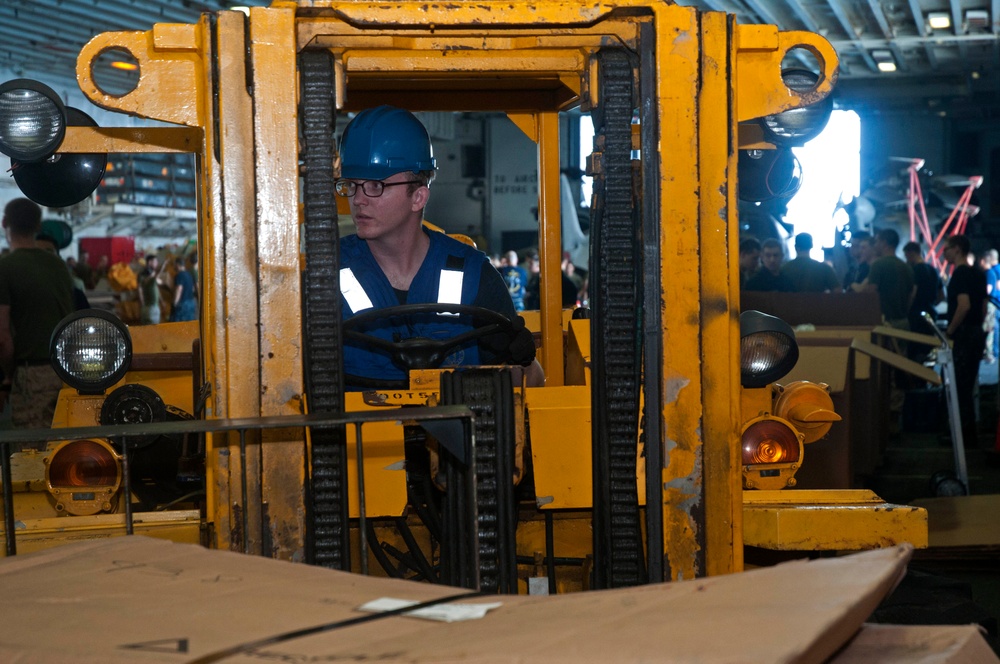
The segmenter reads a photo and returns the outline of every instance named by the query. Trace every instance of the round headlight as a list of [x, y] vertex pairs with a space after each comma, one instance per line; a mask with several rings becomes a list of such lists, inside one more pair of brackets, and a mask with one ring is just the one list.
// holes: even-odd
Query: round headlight
[[[826, 127], [833, 109], [832, 96], [828, 95], [825, 99], [809, 105], [791, 109], [761, 118], [760, 122], [767, 140], [776, 144], [800, 146], [818, 135]], [[798, 94], [805, 94], [814, 91], [819, 81], [819, 75], [805, 69], [789, 69], [782, 71], [782, 80], [789, 89]]]
[[55, 371], [67, 384], [85, 394], [100, 394], [123, 378], [130, 366], [132, 353], [131, 338], [126, 326], [115, 316], [105, 311], [90, 309], [76, 312], [65, 318], [55, 328], [50, 345], [50, 354]]
[[779, 318], [751, 310], [742, 313], [740, 317], [741, 337], [741, 385], [746, 388], [757, 388], [764, 387], [785, 375], [793, 368], [798, 358], [798, 348], [792, 328], [785, 322]]
[[[13, 162], [13, 178], [24, 195], [41, 206], [54, 208], [74, 205], [87, 198], [96, 190], [104, 175], [107, 164], [107, 153], [76, 154], [66, 153], [57, 153], [36, 163]], [[96, 127], [97, 123], [85, 113], [73, 107], [65, 107], [68, 126], [83, 126]]]
[[39, 82], [28, 79], [16, 79], [0, 85], [0, 152], [15, 160], [23, 162], [37, 162], [45, 159], [55, 152], [62, 142], [65, 135], [66, 121], [65, 107], [57, 94], [50, 88]]

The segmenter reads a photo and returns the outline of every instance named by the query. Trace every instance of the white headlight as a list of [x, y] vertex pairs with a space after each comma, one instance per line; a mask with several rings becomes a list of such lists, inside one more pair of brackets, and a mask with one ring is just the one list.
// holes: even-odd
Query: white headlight
[[131, 339], [126, 326], [116, 317], [109, 313], [99, 310], [90, 309], [77, 312], [63, 319], [55, 329], [50, 346], [53, 366], [59, 376], [68, 384], [83, 393], [102, 393], [121, 379], [130, 367], [132, 352]]

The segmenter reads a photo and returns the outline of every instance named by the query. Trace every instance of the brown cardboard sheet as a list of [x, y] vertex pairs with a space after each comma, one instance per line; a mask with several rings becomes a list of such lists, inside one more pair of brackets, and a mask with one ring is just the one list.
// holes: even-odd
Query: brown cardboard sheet
[[994, 549], [1000, 546], [1000, 520], [996, 517], [1000, 509], [1000, 494], [983, 494], [979, 495], [942, 497], [915, 500], [912, 505], [926, 508], [928, 513], [929, 547], [942, 549], [968, 547], [981, 547]]
[[1000, 661], [983, 637], [980, 626], [974, 625], [960, 625], [909, 626], [866, 624], [848, 644], [831, 662], [838, 664], [994, 664]]
[[[458, 589], [405, 581], [369, 577], [135, 536], [69, 545], [0, 561], [0, 661], [7, 663], [116, 662], [446, 662], [826, 662], [856, 634], [866, 618], [901, 579], [913, 549], [906, 545], [835, 558], [792, 562], [733, 575], [632, 588], [547, 596], [482, 596], [458, 599], [457, 604], [502, 603], [480, 619], [449, 623], [391, 615], [339, 628], [328, 627], [366, 615], [358, 606], [383, 597], [422, 602], [456, 595]], [[271, 638], [299, 631], [298, 638]]]

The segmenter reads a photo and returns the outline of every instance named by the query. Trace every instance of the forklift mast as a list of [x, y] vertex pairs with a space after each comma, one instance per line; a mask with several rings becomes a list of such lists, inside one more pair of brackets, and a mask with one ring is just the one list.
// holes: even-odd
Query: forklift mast
[[[169, 124], [142, 128], [68, 127], [62, 152], [194, 152], [200, 178], [201, 368], [210, 389], [205, 418], [248, 418], [344, 411], [348, 406], [342, 376], [337, 205], [337, 118], [384, 103], [418, 112], [489, 112], [506, 114], [537, 146], [539, 242], [541, 264], [540, 357], [550, 391], [566, 386], [561, 299], [560, 112], [578, 108], [594, 118], [595, 141], [587, 166], [596, 183], [591, 226], [589, 399], [593, 473], [594, 585], [605, 587], [728, 573], [742, 570], [741, 408], [737, 188], [738, 150], [772, 148], [758, 119], [815, 103], [829, 95], [837, 79], [838, 56], [822, 36], [761, 25], [737, 25], [733, 16], [657, 0], [461, 1], [436, 4], [419, 1], [276, 0], [270, 7], [204, 14], [195, 25], [157, 24], [149, 31], [98, 34], [81, 52], [76, 73], [85, 96], [103, 108]], [[246, 464], [238, 464], [241, 441], [232, 433], [207, 436], [207, 518], [218, 548], [245, 537], [252, 552], [349, 568], [348, 454], [343, 429], [313, 430], [301, 446], [264, 444], [302, 435], [301, 430], [268, 429], [250, 438]], [[92, 62], [109, 50], [125, 51], [139, 63], [140, 79], [134, 90], [123, 95], [106, 93], [94, 80]], [[815, 85], [789, 87], [783, 78], [783, 62], [812, 62]], [[644, 466], [645, 486], [636, 486], [637, 468]], [[245, 471], [249, 490], [236, 478]]]

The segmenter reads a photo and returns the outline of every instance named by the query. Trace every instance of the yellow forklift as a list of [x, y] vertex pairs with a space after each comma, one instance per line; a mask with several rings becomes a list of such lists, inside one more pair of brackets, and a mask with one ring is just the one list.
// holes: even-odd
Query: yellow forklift
[[[277, 0], [269, 7], [204, 14], [196, 25], [158, 24], [148, 31], [98, 34], [80, 53], [76, 76], [85, 95], [102, 108], [169, 123], [149, 128], [101, 127], [72, 119], [42, 87], [17, 80], [0, 85], [0, 127], [15, 126], [17, 113], [35, 113], [42, 128], [0, 148], [41, 179], [67, 157], [135, 152], [194, 153], [199, 177], [200, 322], [128, 328], [112, 317], [85, 311], [65, 322], [53, 337], [53, 361], [66, 382], [47, 450], [17, 453], [3, 485], [14, 510], [34, 492], [38, 508], [24, 519], [6, 513], [7, 554], [71, 539], [137, 532], [348, 570], [424, 579], [506, 593], [618, 587], [742, 571], [744, 545], [814, 551], [863, 549], [906, 541], [926, 547], [926, 512], [887, 504], [868, 492], [791, 491], [808, 442], [821, 438], [838, 419], [823, 385], [778, 383], [798, 356], [792, 331], [782, 320], [739, 310], [737, 168], [742, 154], [764, 163], [822, 126], [837, 76], [837, 55], [823, 36], [736, 23], [732, 16], [654, 0], [528, 2], [373, 3], [350, 0]], [[526, 387], [519, 368], [411, 368], [406, 384], [353, 393], [344, 390], [339, 259], [337, 119], [385, 103], [419, 112], [505, 113], [537, 146], [541, 308], [529, 318], [547, 380], [545, 387]], [[560, 112], [588, 111], [596, 128], [588, 170], [594, 177], [589, 312], [576, 318], [561, 307]], [[104, 90], [94, 73], [109, 53], [135, 61], [140, 75], [130, 92]], [[38, 432], [5, 432], [4, 444], [40, 440]]]

